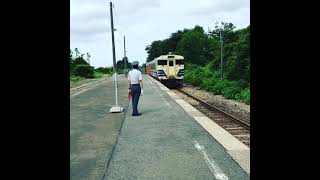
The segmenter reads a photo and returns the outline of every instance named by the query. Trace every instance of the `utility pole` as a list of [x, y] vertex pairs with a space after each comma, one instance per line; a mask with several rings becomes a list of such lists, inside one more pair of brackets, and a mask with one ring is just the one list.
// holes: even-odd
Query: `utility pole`
[[113, 17], [112, 6], [112, 2], [110, 2], [110, 10], [111, 26], [112, 42], [113, 61], [113, 72], [114, 80], [115, 90], [116, 102], [116, 106], [112, 107], [110, 110], [110, 112], [122, 112], [123, 110], [123, 108], [119, 106], [118, 106], [117, 89], [118, 84], [117, 84], [116, 67], [116, 60], [114, 40], [114, 32], [115, 30], [113, 26]]
[[115, 50], [114, 35], [113, 19], [112, 4], [112, 2], [110, 2], [110, 10], [111, 26], [112, 41], [112, 45], [113, 59], [113, 73], [115, 76], [116, 72], [116, 59]]
[[221, 28], [220, 29], [220, 37], [221, 51], [221, 81], [223, 78], [223, 41], [222, 37]]
[[126, 53], [125, 40], [125, 35], [124, 38], [124, 60], [125, 72], [124, 73], [126, 78], [127, 76], [127, 66], [126, 62], [127, 60]]

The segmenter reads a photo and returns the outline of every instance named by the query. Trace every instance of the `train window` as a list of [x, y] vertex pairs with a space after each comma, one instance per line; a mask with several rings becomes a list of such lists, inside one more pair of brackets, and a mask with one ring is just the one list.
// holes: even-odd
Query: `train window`
[[174, 56], [168, 56], [168, 58], [174, 58]]
[[169, 66], [173, 66], [173, 61], [169, 61]]
[[158, 65], [167, 65], [167, 60], [158, 60]]
[[183, 60], [176, 60], [176, 65], [179, 65], [184, 64]]

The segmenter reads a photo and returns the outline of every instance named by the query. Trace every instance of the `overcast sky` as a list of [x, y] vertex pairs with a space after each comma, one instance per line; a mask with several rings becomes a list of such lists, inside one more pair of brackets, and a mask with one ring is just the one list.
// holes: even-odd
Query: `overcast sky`
[[[123, 48], [123, 37], [125, 34], [126, 42], [127, 56], [130, 62], [139, 60], [140, 64], [146, 62], [147, 54], [144, 48], [156, 40], [162, 40], [168, 38], [172, 33], [185, 28], [192, 28], [196, 25], [200, 25], [206, 32], [209, 28], [213, 29], [215, 21], [232, 22], [238, 29], [246, 27], [250, 24], [250, 0], [113, 0], [114, 8], [113, 7], [114, 28], [117, 29], [114, 33], [115, 37], [116, 60], [122, 59], [124, 55]], [[98, 0], [71, 0], [70, 5], [70, 49], [78, 48], [80, 52], [84, 54], [88, 52], [91, 56], [91, 65], [95, 67], [101, 67], [112, 66], [112, 49], [110, 17], [110, 1]]]

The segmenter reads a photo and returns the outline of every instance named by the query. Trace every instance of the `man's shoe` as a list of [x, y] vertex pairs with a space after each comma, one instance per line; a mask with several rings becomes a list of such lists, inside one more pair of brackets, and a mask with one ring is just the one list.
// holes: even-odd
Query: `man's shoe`
[[142, 114], [140, 113], [136, 114], [132, 114], [132, 116], [140, 116]]

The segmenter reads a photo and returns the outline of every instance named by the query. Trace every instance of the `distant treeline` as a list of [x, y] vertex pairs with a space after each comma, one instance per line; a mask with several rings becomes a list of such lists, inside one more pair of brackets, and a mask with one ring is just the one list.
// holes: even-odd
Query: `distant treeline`
[[[90, 57], [91, 57], [89, 53], [84, 54], [79, 51], [77, 47], [73, 50], [70, 49], [70, 78], [72, 82], [78, 81], [83, 79], [98, 78], [104, 77], [111, 76], [113, 72], [113, 67], [102, 67], [94, 68], [94, 67], [90, 65]], [[128, 58], [121, 58], [123, 59], [117, 61], [117, 73], [121, 74], [124, 73], [125, 66], [125, 62], [127, 66], [127, 71], [131, 69], [132, 67], [131, 63], [129, 61], [128, 63]]]
[[112, 67], [100, 67], [95, 69], [94, 67], [90, 65], [90, 57], [91, 57], [89, 53], [84, 54], [80, 53], [78, 49], [76, 48], [73, 50], [70, 49], [70, 78], [71, 82], [74, 82], [82, 79], [97, 78], [106, 77], [111, 75], [113, 70]]

